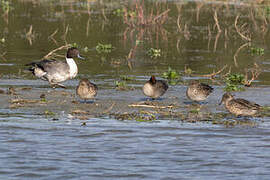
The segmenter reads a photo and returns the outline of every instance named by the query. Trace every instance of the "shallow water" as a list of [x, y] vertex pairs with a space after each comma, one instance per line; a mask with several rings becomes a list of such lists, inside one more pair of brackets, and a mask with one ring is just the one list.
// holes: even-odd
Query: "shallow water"
[[79, 121], [64, 118], [56, 122], [38, 117], [25, 116], [20, 118], [16, 117], [1, 118], [0, 134], [1, 144], [1, 177], [4, 179], [8, 177], [12, 179], [29, 179], [33, 178], [46, 179], [120, 179], [192, 179], [268, 179], [270, 174], [268, 163], [269, 154], [266, 149], [270, 146], [269, 129], [269, 124], [261, 125], [255, 128], [244, 127], [228, 128], [206, 124], [197, 124], [181, 123], [177, 121], [161, 121], [157, 123], [144, 123], [120, 121], [109, 119], [87, 119], [87, 126], [82, 127]]
[[[223, 106], [218, 106], [225, 84], [210, 80], [201, 76], [216, 71], [227, 65], [222, 75], [229, 72], [245, 74], [245, 70], [254, 68], [254, 62], [260, 69], [262, 74], [245, 91], [235, 93], [237, 97], [248, 99], [266, 107], [270, 106], [269, 100], [270, 94], [269, 80], [270, 74], [268, 44], [270, 36], [267, 29], [269, 22], [269, 4], [257, 4], [252, 1], [213, 2], [191, 1], [144, 1], [145, 14], [149, 14], [154, 6], [154, 13], [170, 9], [166, 23], [159, 26], [141, 26], [131, 27], [124, 23], [123, 16], [114, 12], [127, 7], [131, 12], [135, 11], [135, 1], [54, 1], [15, 0], [10, 2], [11, 10], [5, 16], [1, 8], [0, 29], [0, 89], [6, 92], [9, 87], [15, 88], [16, 95], [0, 94], [0, 179], [153, 179], [236, 179], [270, 179], [270, 168], [268, 164], [270, 140], [269, 109], [266, 114], [252, 118], [237, 118], [227, 113]], [[76, 79], [65, 82], [67, 89], [51, 89], [46, 82], [37, 79], [27, 72], [24, 64], [40, 59], [50, 51], [68, 43], [78, 43], [82, 55], [86, 57], [86, 61], [78, 61], [79, 74]], [[132, 107], [128, 106], [147, 101], [141, 91], [142, 84], [153, 74], [161, 78], [163, 72], [167, 71], [169, 66], [182, 74], [182, 80], [175, 85], [171, 85], [168, 92], [159, 100], [152, 103], [158, 106], [174, 106], [166, 109]], [[194, 115], [190, 112], [198, 109], [185, 96], [186, 84], [192, 79], [199, 79], [212, 85], [216, 91], [199, 107], [200, 113]], [[75, 89], [81, 77], [89, 78], [99, 86], [98, 97], [92, 102], [83, 103], [75, 96]], [[128, 91], [115, 90], [115, 81], [121, 79], [120, 75], [127, 75], [134, 79], [127, 81]], [[241, 15], [238, 21], [239, 27], [243, 25], [249, 33], [244, 35], [252, 37], [250, 43], [242, 38], [234, 27], [235, 19], [238, 14]], [[112, 44], [114, 48], [110, 54], [99, 53], [94, 49], [98, 43]], [[152, 60], [146, 53], [151, 47], [161, 49], [161, 57]], [[222, 33], [219, 34], [213, 17], [216, 10]], [[264, 48], [263, 54], [252, 52], [252, 48]], [[235, 124], [216, 123], [217, 122], [235, 121], [244, 123]], [[25, 36], [32, 24], [33, 30], [32, 35]], [[192, 75], [185, 73], [185, 67], [192, 69]], [[41, 101], [40, 94], [45, 94], [46, 101]], [[135, 52], [131, 57], [127, 58], [131, 51]], [[139, 116], [123, 116], [134, 113]], [[180, 23], [178, 27], [177, 20], [180, 16]], [[18, 99], [26, 102], [16, 103]], [[150, 120], [145, 117], [155, 117]], [[63, 55], [65, 50], [58, 53]], [[53, 38], [49, 37], [55, 32]]]

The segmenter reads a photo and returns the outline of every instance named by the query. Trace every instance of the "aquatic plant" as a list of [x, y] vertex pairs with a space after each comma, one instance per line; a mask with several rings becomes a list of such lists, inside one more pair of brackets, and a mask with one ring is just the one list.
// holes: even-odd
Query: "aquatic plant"
[[135, 78], [130, 76], [124, 75], [120, 75], [120, 79], [124, 81], [131, 81], [135, 79]]
[[121, 90], [126, 90], [127, 88], [127, 86], [126, 81], [114, 81], [114, 83], [116, 87], [116, 89]]
[[161, 49], [150, 48], [147, 52], [147, 53], [150, 57], [155, 59], [156, 58], [161, 56]]
[[45, 116], [55, 116], [57, 114], [53, 112], [48, 110], [45, 110], [44, 113]]
[[88, 52], [89, 50], [89, 48], [87, 46], [83, 48], [84, 53], [85, 52]]
[[136, 12], [134, 11], [129, 10], [122, 8], [123, 9], [119, 8], [117, 10], [116, 8], [113, 12], [113, 14], [119, 17], [124, 17], [125, 15], [125, 14], [129, 17], [135, 17], [136, 16]]
[[98, 45], [96, 47], [96, 51], [99, 53], [109, 53], [115, 48], [111, 45], [113, 44], [106, 44], [98, 43]]
[[6, 0], [1, 0], [0, 2], [3, 12], [7, 14], [8, 12], [14, 9], [11, 4], [10, 1]]
[[5, 43], [5, 38], [4, 37], [0, 39], [1, 44], [2, 43]]
[[245, 76], [242, 74], [234, 73], [236, 74], [231, 74], [227, 75], [225, 79], [226, 87], [224, 88], [226, 92], [233, 91], [242, 91], [244, 90], [243, 85], [245, 85]]
[[264, 48], [255, 47], [251, 47], [250, 51], [252, 55], [256, 55], [260, 56], [264, 55]]
[[174, 70], [170, 67], [168, 67], [168, 71], [164, 72], [163, 71], [162, 77], [168, 80], [168, 83], [172, 85], [176, 85], [180, 77], [180, 74], [175, 70]]

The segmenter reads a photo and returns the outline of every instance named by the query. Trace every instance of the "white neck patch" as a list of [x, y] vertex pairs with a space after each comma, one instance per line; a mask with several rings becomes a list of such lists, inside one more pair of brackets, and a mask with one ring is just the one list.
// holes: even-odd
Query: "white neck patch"
[[69, 67], [70, 79], [74, 78], [74, 76], [75, 78], [78, 72], [78, 69], [76, 64], [74, 60], [72, 59], [74, 58], [66, 58], [66, 61]]

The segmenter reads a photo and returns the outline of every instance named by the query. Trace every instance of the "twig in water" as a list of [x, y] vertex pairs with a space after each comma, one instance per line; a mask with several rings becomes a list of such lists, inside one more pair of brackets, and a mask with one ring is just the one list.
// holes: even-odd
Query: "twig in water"
[[248, 43], [246, 43], [242, 45], [239, 47], [234, 55], [234, 62], [236, 67], [238, 67], [237, 58], [238, 54], [240, 51], [242, 49], [247, 46], [251, 46], [250, 45], [249, 41]]
[[111, 106], [102, 113], [105, 114], [112, 110], [112, 109], [116, 103], [114, 101]]
[[226, 68], [227, 68], [227, 65], [226, 65], [218, 71], [217, 72], [213, 71], [213, 73], [205, 75], [201, 75], [201, 77], [211, 77], [209, 78], [214, 79], [215, 76], [219, 74]]
[[216, 24], [219, 34], [221, 31], [221, 30], [218, 19], [217, 15], [217, 11], [215, 11], [214, 14], [215, 26]]
[[139, 104], [131, 104], [127, 106], [132, 107], [143, 107], [152, 108], [165, 109], [169, 108], [173, 108], [176, 107], [171, 105], [167, 106], [161, 106], [153, 105]]
[[251, 87], [251, 83], [258, 78], [261, 72], [261, 70], [257, 64], [255, 62], [254, 64], [254, 68], [251, 69], [251, 74], [252, 76], [250, 80], [248, 78], [248, 70], [246, 70], [245, 80], [244, 85], [249, 87], [250, 85]]
[[72, 46], [71, 44], [66, 44], [68, 45], [64, 45], [51, 51], [46, 55], [42, 58], [46, 59], [50, 57], [57, 51], [64, 49], [66, 49]]
[[240, 30], [238, 26], [237, 26], [239, 15], [237, 15], [237, 17], [235, 19], [235, 23], [234, 24], [237, 32], [242, 38], [243, 39], [249, 41], [251, 41], [251, 37], [249, 36], [248, 38], [248, 36], [243, 34], [241, 31], [242, 30], [240, 27]]

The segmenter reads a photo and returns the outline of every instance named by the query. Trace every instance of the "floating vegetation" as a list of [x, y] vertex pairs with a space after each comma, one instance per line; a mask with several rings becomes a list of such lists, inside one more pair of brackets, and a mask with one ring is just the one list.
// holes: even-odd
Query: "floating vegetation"
[[87, 46], [83, 48], [84, 53], [85, 52], [88, 52], [89, 50], [89, 48]]
[[161, 55], [161, 49], [157, 49], [151, 48], [147, 51], [147, 53], [150, 57], [155, 59], [156, 58], [160, 57]]
[[56, 114], [57, 113], [47, 110], [45, 110], [44, 113], [45, 116], [55, 116]]
[[129, 10], [122, 8], [123, 9], [118, 8], [117, 10], [116, 8], [113, 12], [113, 14], [119, 17], [124, 17], [125, 16], [132, 17], [136, 17], [136, 12], [134, 11]]
[[7, 13], [14, 9], [11, 4], [9, 0], [1, 0], [0, 2], [2, 9], [4, 13]]
[[264, 48], [255, 47], [251, 47], [250, 51], [252, 55], [256, 55], [260, 56], [264, 55]]
[[97, 47], [96, 45], [96, 50], [99, 54], [104, 53], [111, 53], [111, 51], [115, 48], [111, 45], [113, 44], [106, 44], [98, 43]]
[[140, 122], [149, 122], [153, 121], [157, 119], [156, 115], [152, 112], [146, 111], [141, 111], [137, 112], [130, 113], [116, 114], [110, 114], [113, 116], [118, 120], [134, 120]]
[[225, 91], [229, 92], [232, 91], [242, 91], [244, 90], [243, 86], [245, 85], [245, 76], [242, 74], [234, 73], [236, 74], [230, 74], [226, 76], [225, 80], [226, 84]]
[[126, 82], [127, 81], [114, 81], [114, 83], [116, 87], [117, 90], [128, 90], [128, 88]]
[[1, 44], [2, 43], [6, 43], [4, 42], [6, 41], [4, 37], [0, 39]]
[[174, 70], [170, 67], [169, 67], [167, 72], [164, 72], [162, 75], [163, 78], [167, 79], [169, 84], [174, 85], [176, 85], [180, 77], [180, 74], [175, 70]]
[[124, 75], [120, 75], [120, 79], [124, 81], [130, 81], [135, 80], [135, 78], [130, 76]]

